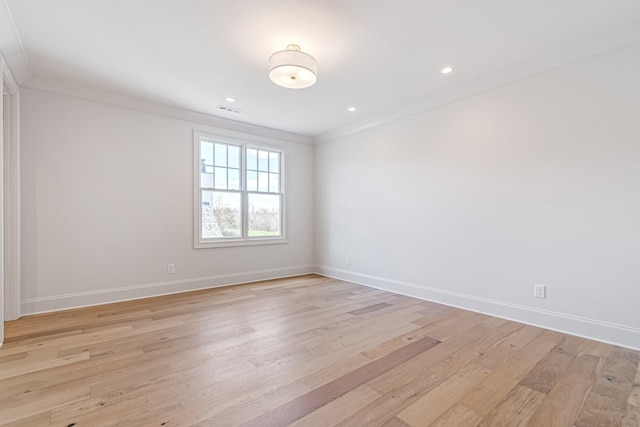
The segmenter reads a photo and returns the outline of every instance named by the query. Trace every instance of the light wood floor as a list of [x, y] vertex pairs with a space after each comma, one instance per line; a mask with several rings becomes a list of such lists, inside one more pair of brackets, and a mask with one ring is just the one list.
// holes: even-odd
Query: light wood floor
[[640, 377], [638, 352], [318, 276], [312, 275], [293, 278], [147, 299], [27, 317], [7, 324], [5, 345], [0, 349], [0, 424], [15, 426], [245, 426], [575, 426], [640, 426]]

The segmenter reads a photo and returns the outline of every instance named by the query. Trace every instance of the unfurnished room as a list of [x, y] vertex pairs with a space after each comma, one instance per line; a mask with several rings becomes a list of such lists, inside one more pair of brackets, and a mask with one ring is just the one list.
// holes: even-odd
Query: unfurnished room
[[639, 427], [640, 419], [640, 3], [636, 0], [443, 1], [391, 0], [0, 0], [0, 72], [2, 79], [0, 190], [0, 427], [180, 426], [593, 427]]

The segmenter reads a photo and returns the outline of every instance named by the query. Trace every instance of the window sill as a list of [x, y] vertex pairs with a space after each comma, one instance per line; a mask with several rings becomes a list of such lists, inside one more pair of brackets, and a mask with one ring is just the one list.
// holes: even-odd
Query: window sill
[[239, 240], [235, 240], [215, 241], [196, 242], [194, 246], [195, 249], [220, 248], [227, 247], [257, 246], [265, 245], [284, 244], [288, 243], [287, 239], [283, 237], [276, 238], [268, 238]]

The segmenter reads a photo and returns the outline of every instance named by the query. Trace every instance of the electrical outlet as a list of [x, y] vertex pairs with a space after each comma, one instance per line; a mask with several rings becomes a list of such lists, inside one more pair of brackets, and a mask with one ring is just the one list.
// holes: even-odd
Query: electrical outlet
[[350, 258], [351, 257], [347, 256], [345, 261], [345, 265], [350, 265]]
[[536, 298], [540, 298], [545, 299], [546, 297], [546, 285], [536, 284], [534, 286], [534, 293]]
[[175, 265], [173, 264], [168, 264], [167, 267], [167, 273], [170, 274], [174, 274], [175, 272]]

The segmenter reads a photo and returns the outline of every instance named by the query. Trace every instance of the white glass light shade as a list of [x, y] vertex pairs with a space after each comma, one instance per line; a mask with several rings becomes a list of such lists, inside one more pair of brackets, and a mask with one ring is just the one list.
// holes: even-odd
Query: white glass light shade
[[283, 87], [295, 89], [307, 88], [315, 84], [317, 77], [317, 61], [310, 55], [301, 51], [297, 45], [289, 45], [287, 50], [280, 51], [273, 54], [269, 59], [269, 78], [276, 84]]

